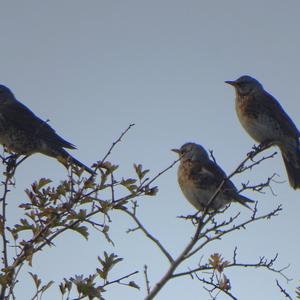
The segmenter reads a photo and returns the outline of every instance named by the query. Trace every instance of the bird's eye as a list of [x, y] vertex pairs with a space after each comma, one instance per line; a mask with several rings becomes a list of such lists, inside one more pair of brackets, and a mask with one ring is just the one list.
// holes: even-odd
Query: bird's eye
[[182, 150], [181, 153], [183, 155], [184, 155], [189, 152], [189, 151], [185, 149], [186, 150]]

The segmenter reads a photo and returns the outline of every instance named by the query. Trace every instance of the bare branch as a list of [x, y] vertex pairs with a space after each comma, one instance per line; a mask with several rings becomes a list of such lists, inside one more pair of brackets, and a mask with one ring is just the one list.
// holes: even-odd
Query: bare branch
[[122, 210], [128, 215], [135, 221], [138, 226], [135, 230], [139, 229], [140, 230], [145, 234], [147, 238], [148, 238], [157, 245], [157, 246], [166, 257], [171, 264], [172, 262], [173, 264], [174, 260], [170, 254], [166, 249], [161, 243], [161, 242], [152, 235], [139, 220], [136, 216], [135, 212], [133, 213], [127, 209]]
[[146, 264], [144, 267], [144, 274], [146, 287], [147, 295], [149, 295], [150, 291], [150, 283], [148, 277], [148, 268]]
[[[12, 272], [11, 281], [7, 283], [9, 286], [13, 281], [13, 270], [9, 269], [8, 254], [7, 250], [8, 245], [8, 241], [6, 231], [7, 231], [6, 224], [6, 208], [7, 204], [6, 202], [8, 193], [10, 192], [9, 186], [14, 186], [15, 184], [13, 180], [14, 175], [16, 171], [16, 167], [22, 163], [27, 157], [27, 155], [18, 162], [17, 161], [18, 156], [12, 155], [8, 157], [1, 156], [2, 159], [6, 166], [6, 172], [4, 172], [5, 180], [1, 183], [4, 188], [2, 196], [0, 200], [0, 203], [2, 203], [2, 214], [0, 217], [0, 221], [1, 225], [0, 227], [3, 244], [3, 252], [2, 250], [3, 256], [2, 261], [6, 272]], [[4, 299], [6, 291], [6, 283], [1, 286], [0, 299]], [[9, 292], [13, 295], [12, 287]]]
[[293, 299], [288, 293], [285, 289], [282, 289], [284, 288], [280, 285], [278, 280], [276, 280], [277, 287], [279, 288], [281, 293], [287, 298], [290, 300], [294, 300]]
[[[102, 287], [103, 287], [117, 283], [120, 284], [124, 285], [124, 283], [121, 283], [121, 281], [130, 277], [138, 273], [139, 273], [139, 271], [135, 271], [127, 275], [121, 277], [117, 279], [111, 281], [107, 281]], [[127, 283], [126, 285], [128, 285]]]
[[203, 224], [199, 221], [196, 231], [193, 236], [191, 240], [187, 245], [185, 248], [174, 262], [172, 263], [167, 271], [146, 297], [145, 300], [155, 299], [154, 298], [159, 292], [165, 284], [169, 281], [177, 267], [181, 264], [185, 257], [190, 251], [198, 240], [198, 237], [202, 229]]
[[228, 290], [223, 288], [221, 288], [219, 284], [215, 284], [212, 280], [209, 280], [209, 281], [204, 278], [200, 278], [197, 274], [195, 274], [196, 278], [203, 283], [213, 287], [211, 290], [205, 287], [204, 287], [210, 294], [213, 298], [214, 299], [218, 298], [217, 297], [213, 297], [211, 293], [215, 291], [213, 290], [217, 290], [224, 293], [232, 299], [235, 300], [239, 300], [239, 299], [235, 297], [232, 293], [229, 292], [229, 288]]
[[149, 185], [153, 183], [155, 181], [162, 175], [169, 170], [174, 167], [175, 164], [179, 161], [180, 161], [181, 158], [178, 158], [178, 159], [173, 162], [173, 163], [163, 170], [161, 171], [148, 182], [147, 185]]
[[109, 149], [101, 161], [100, 165], [100, 167], [103, 163], [112, 152], [112, 151], [116, 145], [120, 142], [121, 142], [122, 139], [125, 135], [135, 124], [134, 125], [133, 123], [129, 125], [121, 134], [117, 139], [117, 140], [114, 141]]
[[[276, 254], [274, 258], [270, 259], [264, 258], [266, 257], [262, 257], [255, 263], [237, 263], [239, 262], [233, 260], [233, 262], [232, 263], [228, 263], [222, 267], [224, 268], [222, 269], [239, 268], [264, 268], [280, 275], [288, 281], [292, 280], [288, 278], [284, 273], [284, 272], [289, 266], [284, 267], [280, 269], [277, 269], [273, 267], [274, 263], [277, 261], [278, 255]], [[187, 271], [173, 274], [173, 278], [181, 277], [184, 276], [189, 276], [197, 273], [198, 272], [209, 271], [213, 271], [214, 267], [207, 264], [205, 264], [193, 269], [190, 269]]]

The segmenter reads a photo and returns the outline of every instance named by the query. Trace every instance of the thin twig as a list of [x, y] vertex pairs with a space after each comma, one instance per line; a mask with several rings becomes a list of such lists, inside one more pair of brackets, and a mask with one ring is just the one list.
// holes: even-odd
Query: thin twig
[[[211, 237], [205, 241], [199, 246], [191, 252], [189, 253], [188, 257], [192, 256], [205, 246], [207, 244], [215, 240], [219, 240], [222, 236], [226, 235], [231, 232], [243, 229], [249, 224], [259, 220], [268, 219], [272, 217], [273, 216], [277, 216], [282, 209], [280, 204], [276, 209], [271, 212], [264, 215], [258, 217], [252, 218], [249, 220], [245, 221], [238, 225], [234, 225], [230, 228], [220, 232], [214, 236]], [[227, 222], [224, 223], [219, 226], [217, 227], [221, 227], [230, 224], [232, 219]], [[215, 228], [210, 228], [202, 235], [204, 236], [209, 232], [213, 231], [214, 229]]]
[[279, 288], [281, 293], [287, 298], [290, 300], [293, 300], [293, 298], [289, 295], [285, 289], [282, 289], [284, 288], [280, 285], [278, 280], [276, 280], [276, 284]]
[[[256, 263], [239, 263], [235, 262], [229, 263], [223, 266], [223, 269], [240, 268], [265, 268], [271, 271], [280, 275], [288, 281], [292, 280], [288, 278], [287, 277], [283, 272], [290, 266], [288, 266], [284, 267], [280, 269], [275, 269], [273, 266], [274, 262], [277, 260], [278, 256], [277, 255], [273, 258], [268, 260], [264, 257], [260, 258], [258, 262]], [[173, 274], [172, 278], [176, 278], [184, 276], [188, 276], [194, 274], [198, 273], [196, 272], [210, 271], [215, 270], [213, 266], [206, 265], [202, 265], [198, 267], [193, 269], [190, 269], [187, 271]]]
[[[7, 248], [8, 242], [6, 234], [6, 208], [7, 204], [6, 202], [7, 194], [10, 192], [9, 185], [12, 185], [11, 179], [12, 179], [15, 173], [16, 169], [16, 164], [14, 163], [11, 169], [10, 162], [7, 162], [6, 164], [5, 181], [1, 183], [3, 184], [4, 188], [3, 194], [0, 200], [1, 203], [2, 201], [2, 231], [1, 236], [2, 234], [3, 248], [3, 261], [5, 269], [7, 269], [9, 264], [8, 263], [8, 253]], [[4, 299], [6, 291], [6, 286], [2, 284], [1, 288], [0, 299]]]
[[157, 177], [158, 178], [170, 169], [173, 168], [174, 165], [179, 161], [180, 161], [181, 157], [177, 159], [178, 160], [173, 161], [173, 163], [166, 168], [161, 171], [148, 182], [147, 181], [147, 185], [149, 185], [155, 181], [156, 181]]
[[103, 163], [111, 153], [114, 147], [120, 142], [121, 142], [121, 141], [124, 136], [135, 124], [133, 123], [129, 125], [121, 134], [117, 139], [117, 140], [114, 141], [109, 149], [101, 161], [100, 165], [100, 167]]
[[139, 228], [150, 240], [154, 242], [161, 251], [166, 257], [171, 264], [172, 262], [173, 264], [174, 260], [170, 254], [166, 249], [161, 243], [161, 242], [152, 235], [139, 220], [136, 216], [135, 213], [133, 213], [127, 209], [122, 210], [127, 214], [135, 221], [138, 226], [138, 230]]
[[193, 236], [191, 240], [187, 245], [180, 255], [178, 257], [170, 266], [166, 273], [165, 274], [158, 282], [146, 297], [145, 300], [149, 300], [154, 299], [154, 298], [159, 292], [165, 284], [169, 281], [173, 274], [176, 269], [184, 259], [184, 258], [190, 251], [194, 246], [198, 240], [198, 237], [202, 229], [203, 224], [199, 221], [196, 231]]
[[115, 283], [119, 283], [120, 284], [122, 280], [126, 279], [138, 273], [139, 273], [139, 271], [135, 271], [129, 274], [119, 278], [111, 281], [107, 281], [102, 287], [104, 287]]
[[[224, 293], [232, 299], [235, 300], [239, 300], [239, 299], [235, 297], [232, 293], [229, 292], [229, 290], [223, 289], [218, 285], [211, 281], [206, 280], [205, 278], [200, 278], [197, 274], [195, 275], [198, 280], [208, 285], [209, 285], [213, 286], [213, 290], [216, 289]], [[213, 291], [209, 291], [209, 290], [205, 288], [208, 292], [212, 292]]]
[[147, 295], [149, 295], [150, 291], [150, 283], [148, 277], [148, 268], [146, 264], [144, 267], [144, 274], [146, 287]]

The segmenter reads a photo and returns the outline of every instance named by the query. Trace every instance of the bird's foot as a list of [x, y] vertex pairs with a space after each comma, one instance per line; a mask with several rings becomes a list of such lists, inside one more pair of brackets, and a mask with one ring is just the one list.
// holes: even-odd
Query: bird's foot
[[198, 216], [199, 212], [199, 210], [197, 213], [190, 215], [182, 215], [177, 217], [180, 218], [187, 220], [191, 220], [194, 224], [197, 223], [197, 222], [199, 218]]
[[247, 153], [247, 156], [251, 158], [251, 159], [257, 154], [274, 145], [274, 143], [270, 141], [265, 141], [257, 145], [253, 145], [252, 149], [251, 151]]
[[23, 162], [24, 160], [28, 158], [28, 155], [23, 156], [18, 162], [18, 159], [22, 156], [19, 154], [13, 154], [7, 157], [3, 160], [3, 163], [6, 164], [6, 172], [9, 173], [13, 173], [17, 166]]
[[5, 165], [6, 163], [6, 169], [7, 173], [10, 173], [16, 168], [17, 164], [17, 159], [18, 159], [20, 155], [16, 154], [11, 154], [11, 155], [5, 158], [3, 162], [4, 162]]
[[257, 146], [257, 149], [260, 151], [262, 151], [272, 146], [273, 146], [274, 143], [271, 141], [268, 140], [264, 141]]

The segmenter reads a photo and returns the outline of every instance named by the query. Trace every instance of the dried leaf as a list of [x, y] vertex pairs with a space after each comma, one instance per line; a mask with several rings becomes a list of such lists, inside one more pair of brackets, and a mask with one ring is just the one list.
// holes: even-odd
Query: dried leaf
[[224, 261], [220, 254], [216, 253], [214, 255], [213, 253], [209, 259], [209, 264], [216, 270], [221, 273], [228, 264], [229, 266], [229, 262], [228, 261]]
[[149, 171], [149, 169], [143, 170], [143, 166], [140, 164], [134, 164], [134, 168], [137, 175], [140, 181], [141, 180], [142, 180]]

